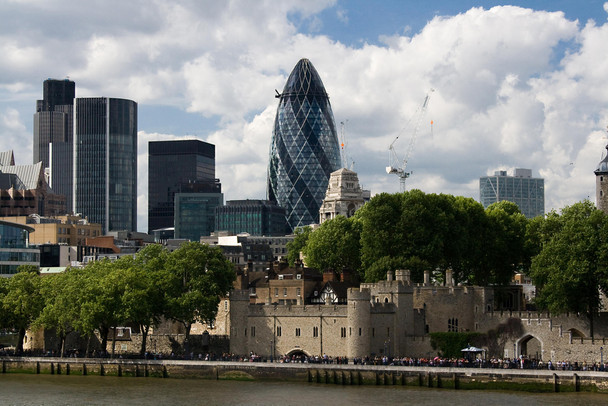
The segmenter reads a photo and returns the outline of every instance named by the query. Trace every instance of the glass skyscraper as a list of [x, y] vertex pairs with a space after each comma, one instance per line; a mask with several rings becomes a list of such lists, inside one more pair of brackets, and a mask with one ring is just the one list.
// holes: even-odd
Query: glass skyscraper
[[49, 168], [49, 176], [48, 183], [56, 194], [66, 195], [66, 206], [67, 212], [72, 212], [72, 182], [73, 152], [72, 148], [73, 142], [73, 107], [75, 95], [75, 82], [65, 79], [61, 80], [53, 79], [46, 79], [43, 84], [43, 99], [37, 101], [33, 130], [33, 165], [42, 162], [44, 168]]
[[480, 202], [486, 208], [493, 203], [504, 201], [510, 201], [517, 204], [521, 212], [528, 218], [533, 218], [540, 215], [544, 215], [544, 179], [540, 178], [533, 178], [531, 169], [526, 169], [516, 168], [514, 176], [507, 176], [507, 171], [496, 171], [494, 176], [480, 177]]
[[[221, 194], [221, 183], [215, 177], [215, 145], [198, 140], [190, 140], [158, 141], [149, 143], [148, 174], [148, 229], [150, 234], [155, 230], [176, 227], [175, 220], [175, 195], [179, 193], [204, 193]], [[213, 223], [208, 230], [213, 231]], [[213, 222], [213, 209], [212, 211], [212, 224]]]
[[243, 233], [248, 233], [254, 236], [282, 236], [286, 234], [285, 209], [278, 206], [273, 202], [265, 200], [236, 200], [232, 201], [228, 201], [225, 206], [216, 207], [216, 231], [228, 231], [234, 234]]
[[101, 224], [103, 234], [112, 231], [137, 231], [137, 103], [131, 100], [101, 97], [95, 98], [76, 98], [74, 107], [73, 188], [73, 203], [74, 211], [81, 214], [91, 222]]
[[268, 199], [285, 208], [288, 226], [292, 229], [317, 222], [321, 205], [328, 185], [330, 174], [340, 168], [340, 152], [333, 114], [327, 93], [317, 71], [308, 59], [301, 59], [293, 69], [281, 94], [276, 96], [279, 100], [270, 149], [270, 155], [268, 173]]

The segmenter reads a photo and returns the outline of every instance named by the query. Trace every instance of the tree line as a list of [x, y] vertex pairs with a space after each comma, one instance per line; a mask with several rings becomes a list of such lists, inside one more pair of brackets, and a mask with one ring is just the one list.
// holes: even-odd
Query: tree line
[[339, 216], [322, 224], [315, 230], [309, 227], [296, 230], [296, 237], [288, 246], [288, 259], [292, 265], [302, 253], [308, 266], [321, 270], [352, 271], [361, 281], [374, 282], [384, 279], [388, 270], [410, 269], [413, 282], [423, 282], [423, 270], [431, 270], [436, 281], [443, 282], [446, 270], [451, 267], [455, 283], [484, 286], [497, 286], [510, 284], [515, 274], [519, 272], [529, 275], [536, 286], [536, 308], [559, 314], [572, 311], [589, 317], [591, 334], [594, 332], [593, 317], [602, 308], [601, 293], [608, 294], [608, 216], [586, 200], [533, 219], [527, 219], [515, 203], [504, 201], [492, 204], [486, 209], [473, 199], [442, 194], [425, 194], [419, 189], [397, 194], [382, 193], [374, 197], [350, 218]]
[[236, 276], [233, 266], [225, 257], [219, 248], [201, 244], [197, 242], [191, 242], [170, 253], [159, 245], [148, 245], [133, 256], [124, 256], [113, 262], [107, 259], [91, 262], [82, 268], [68, 268], [65, 272], [41, 277], [36, 266], [20, 266], [20, 272], [8, 279], [0, 278], [0, 328], [9, 328], [18, 331], [17, 353], [23, 353], [23, 341], [27, 329], [53, 329], [60, 340], [60, 354], [64, 353], [65, 337], [73, 331], [89, 341], [97, 329], [101, 339], [101, 350], [107, 351], [108, 340], [112, 341], [112, 356], [115, 348], [115, 326], [138, 326], [142, 335], [141, 356], [146, 352], [146, 339], [151, 327], [158, 325], [163, 318], [180, 323], [184, 326], [186, 353], [191, 327], [196, 322], [212, 322], [215, 318], [220, 298], [228, 293]]

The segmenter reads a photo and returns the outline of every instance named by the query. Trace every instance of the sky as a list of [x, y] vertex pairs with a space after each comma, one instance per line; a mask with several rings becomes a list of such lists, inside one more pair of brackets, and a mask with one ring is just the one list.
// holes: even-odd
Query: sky
[[[319, 72], [329, 96], [338, 130], [345, 141], [346, 165], [358, 172], [361, 185], [375, 194], [399, 192], [399, 177], [385, 173], [392, 141], [399, 160], [407, 159], [407, 189], [479, 198], [479, 178], [499, 170], [532, 169], [533, 176], [545, 178], [545, 209], [557, 210], [587, 198], [595, 201], [595, 170], [608, 142], [608, 1], [496, 1], [351, 0], [225, 0], [131, 0], [2, 0], [0, 10], [0, 151], [13, 150], [17, 164], [32, 164], [32, 126], [36, 100], [42, 98], [42, 82], [48, 78], [75, 80], [77, 97], [107, 96], [131, 99], [138, 103], [138, 230], [147, 231], [147, 150], [149, 141], [196, 138], [216, 145], [216, 177], [221, 180], [225, 200], [266, 198], [266, 170], [276, 108], [275, 88], [281, 92], [291, 71], [300, 58], [308, 58]], [[424, 116], [420, 109], [427, 93], [431, 96]]]

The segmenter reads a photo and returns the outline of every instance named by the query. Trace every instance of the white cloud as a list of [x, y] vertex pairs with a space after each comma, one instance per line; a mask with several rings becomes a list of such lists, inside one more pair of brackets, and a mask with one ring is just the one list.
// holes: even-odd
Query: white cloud
[[[559, 12], [552, 13], [515, 7], [474, 8], [457, 15], [435, 17], [420, 31], [382, 37], [382, 45], [347, 46], [323, 34], [321, 11], [335, 6], [335, 1], [250, 2], [246, 1], [107, 2], [93, 6], [74, 1], [65, 2], [61, 10], [46, 3], [0, 3], [0, 14], [14, 17], [0, 22], [0, 134], [4, 145], [16, 149], [16, 156], [27, 162], [31, 156], [31, 116], [45, 78], [70, 76], [77, 84], [77, 96], [126, 97], [145, 105], [170, 105], [214, 123], [214, 128], [198, 138], [216, 144], [216, 174], [221, 180], [226, 200], [265, 197], [267, 157], [277, 103], [273, 89], [282, 90], [288, 74], [302, 56], [310, 59], [319, 72], [329, 94], [337, 125], [347, 119], [348, 148], [364, 186], [376, 192], [399, 190], [398, 178], [385, 175], [389, 144], [412, 117], [430, 88], [436, 88], [407, 167], [414, 172], [407, 184], [408, 188], [478, 197], [478, 178], [495, 170], [525, 167], [546, 179], [546, 208], [559, 208], [594, 194], [594, 169], [606, 144], [605, 129], [608, 122], [608, 95], [603, 86], [608, 80], [608, 23], [579, 25]], [[138, 223], [141, 230], [147, 222], [147, 141], [152, 140], [184, 138], [140, 126], [139, 140]], [[344, 25], [356, 30], [348, 20], [348, 2], [333, 10]], [[31, 101], [27, 110], [9, 105], [18, 96]], [[407, 130], [396, 145], [404, 154], [412, 131]], [[429, 120], [434, 120], [432, 135]]]

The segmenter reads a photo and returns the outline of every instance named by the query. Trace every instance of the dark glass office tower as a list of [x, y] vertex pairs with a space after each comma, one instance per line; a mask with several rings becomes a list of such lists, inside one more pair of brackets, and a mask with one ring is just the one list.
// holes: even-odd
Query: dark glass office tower
[[[149, 142], [148, 182], [148, 228], [149, 232], [163, 228], [174, 227], [175, 195], [179, 193], [221, 193], [221, 183], [215, 177], [215, 145], [198, 140], [177, 140], [174, 141]], [[210, 226], [212, 232], [213, 224]]]
[[270, 151], [268, 175], [268, 198], [286, 209], [287, 221], [291, 229], [318, 222], [319, 210], [325, 195], [330, 174], [340, 168], [340, 152], [332, 109], [322, 81], [311, 62], [306, 59], [301, 59], [291, 73], [281, 94], [276, 97], [280, 99], [276, 115]]
[[287, 233], [285, 215], [285, 209], [276, 205], [276, 203], [265, 200], [235, 200], [227, 202], [225, 206], [216, 207], [216, 223], [215, 230], [220, 231], [228, 231], [234, 234], [246, 232], [254, 236], [282, 236]]
[[36, 110], [33, 126], [33, 163], [35, 164], [42, 161], [44, 168], [49, 168], [49, 184], [55, 193], [66, 196], [67, 206], [67, 211], [72, 213], [72, 170], [73, 164], [72, 159], [73, 153], [72, 149], [73, 133], [73, 106], [75, 95], [75, 82], [67, 80], [46, 79], [43, 84], [43, 99], [37, 101]]
[[97, 98], [76, 98], [74, 110], [74, 164], [73, 205], [75, 212], [80, 213], [91, 222], [101, 224], [103, 233], [110, 231], [137, 231], [137, 104], [130, 100], [101, 97]]

